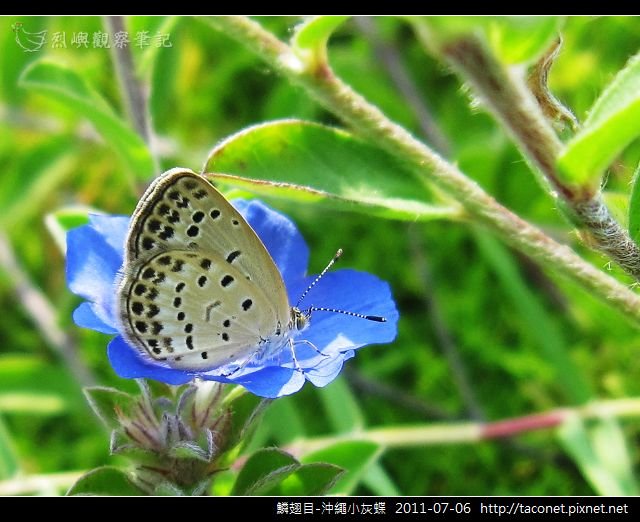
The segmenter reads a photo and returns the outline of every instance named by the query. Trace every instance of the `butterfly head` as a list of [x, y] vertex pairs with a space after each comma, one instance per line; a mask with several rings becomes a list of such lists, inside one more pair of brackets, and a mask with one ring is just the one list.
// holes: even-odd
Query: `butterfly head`
[[311, 314], [310, 310], [303, 311], [296, 307], [291, 307], [290, 312], [290, 321], [291, 329], [295, 329], [297, 331], [302, 331], [309, 325]]

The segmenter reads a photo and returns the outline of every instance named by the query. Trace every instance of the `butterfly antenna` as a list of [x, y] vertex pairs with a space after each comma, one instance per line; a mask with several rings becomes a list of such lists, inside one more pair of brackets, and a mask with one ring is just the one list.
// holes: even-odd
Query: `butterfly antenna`
[[[381, 322], [386, 322], [386, 318], [379, 316], [366, 315], [354, 312], [331, 308], [319, 307], [311, 306], [308, 310], [309, 313], [316, 311], [324, 311], [328, 312], [339, 313], [372, 321]], [[342, 249], [338, 249], [338, 250], [332, 259], [324, 269], [306, 289], [301, 296], [296, 304], [296, 308], [299, 308], [299, 306], [309, 292], [319, 281], [324, 275], [342, 255], [343, 251]]]
[[318, 311], [323, 311], [327, 312], [340, 313], [346, 315], [360, 318], [372, 321], [381, 322], [385, 322], [387, 321], [385, 317], [378, 316], [366, 315], [354, 312], [347, 311], [339, 309], [320, 307], [315, 307], [313, 306], [308, 309], [309, 312]]
[[328, 264], [322, 271], [315, 279], [306, 289], [301, 296], [296, 304], [296, 308], [299, 308], [300, 303], [301, 303], [309, 292], [319, 281], [340, 257], [344, 251], [342, 249], [338, 249], [338, 250], [334, 256]]

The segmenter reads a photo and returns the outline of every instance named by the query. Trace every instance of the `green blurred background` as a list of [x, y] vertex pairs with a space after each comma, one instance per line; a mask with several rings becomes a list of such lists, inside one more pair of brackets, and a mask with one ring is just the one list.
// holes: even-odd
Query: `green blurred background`
[[[293, 217], [311, 246], [311, 271], [318, 272], [339, 246], [345, 250], [342, 265], [369, 271], [390, 282], [401, 316], [397, 342], [362, 349], [338, 381], [322, 390], [307, 384], [301, 393], [274, 401], [256, 435], [254, 445], [285, 445], [297, 438], [334, 434], [363, 427], [388, 427], [469, 420], [493, 421], [601, 399], [631, 398], [640, 395], [637, 329], [615, 311], [501, 244], [489, 233], [470, 224], [455, 222], [407, 223], [271, 198], [268, 203]], [[81, 389], [88, 381], [133, 391], [136, 384], [116, 377], [105, 356], [107, 336], [75, 327], [70, 315], [80, 301], [65, 286], [64, 259], [52, 214], [69, 207], [84, 206], [115, 214], [130, 214], [149, 177], [130, 170], [114, 154], [113, 148], [75, 108], [22, 83], [21, 76], [30, 63], [44, 59], [69, 66], [100, 94], [117, 113], [125, 114], [110, 51], [92, 46], [92, 33], [107, 30], [99, 17], [8, 17], [0, 19], [0, 309], [0, 472], [0, 493], [21, 492], [9, 487], [35, 474], [53, 479], [25, 492], [58, 494], [65, 490], [65, 474], [121, 460], [109, 456], [108, 435], [86, 405]], [[160, 171], [179, 165], [200, 171], [210, 149], [220, 140], [249, 125], [290, 116], [335, 125], [337, 120], [239, 45], [197, 18], [134, 17], [126, 19], [128, 33], [166, 34], [171, 47], [130, 47], [134, 63], [146, 90]], [[501, 202], [557, 239], [573, 244], [588, 260], [629, 284], [626, 278], [581, 245], [504, 132], [486, 113], [469, 105], [469, 95], [447, 68], [426, 53], [404, 21], [387, 17], [374, 20], [377, 45], [392, 45], [448, 145], [448, 156]], [[376, 459], [351, 492], [381, 494], [598, 494], [551, 429], [504, 440], [389, 449]], [[563, 29], [564, 46], [549, 78], [552, 91], [581, 119], [607, 83], [640, 46], [640, 19], [628, 17], [596, 18], [568, 18]], [[330, 60], [338, 75], [395, 120], [420, 136], [420, 120], [373, 51], [372, 35], [351, 19], [336, 32], [330, 43]], [[637, 144], [626, 151], [608, 175], [607, 197], [623, 216], [629, 185], [640, 154]], [[640, 430], [636, 419], [620, 421], [628, 451], [625, 464], [638, 468]], [[29, 33], [47, 30], [49, 39], [39, 51], [25, 52], [17, 43], [13, 26], [19, 21]], [[272, 17], [258, 20], [283, 39], [289, 38], [298, 18]], [[67, 48], [52, 48], [52, 34], [65, 33]], [[72, 44], [72, 34], [89, 33], [88, 47]]]

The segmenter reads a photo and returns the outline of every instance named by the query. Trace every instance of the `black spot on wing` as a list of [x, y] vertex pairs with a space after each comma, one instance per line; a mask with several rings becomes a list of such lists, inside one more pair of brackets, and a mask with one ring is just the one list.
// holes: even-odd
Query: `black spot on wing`
[[148, 318], [152, 318], [159, 314], [160, 310], [160, 308], [156, 305], [155, 304], [151, 304], [148, 308], [147, 316]]
[[198, 236], [199, 232], [199, 227], [195, 225], [192, 225], [188, 227], [186, 232], [189, 237], [194, 237]]
[[146, 333], [146, 332], [148, 329], [148, 324], [143, 321], [136, 321], [135, 324], [136, 329], [141, 333]]
[[241, 251], [237, 250], [236, 250], [232, 252], [227, 256], [226, 260], [228, 263], [232, 263], [241, 253]]

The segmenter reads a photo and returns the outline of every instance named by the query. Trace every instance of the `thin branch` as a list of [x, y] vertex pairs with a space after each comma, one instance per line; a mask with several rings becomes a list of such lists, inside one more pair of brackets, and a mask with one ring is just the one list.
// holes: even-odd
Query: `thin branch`
[[[121, 92], [125, 105], [127, 113], [136, 131], [149, 146], [151, 142], [151, 134], [147, 109], [146, 98], [141, 84], [136, 75], [130, 46], [120, 46], [112, 45], [111, 48], [113, 61]], [[126, 33], [123, 16], [106, 16], [104, 20], [111, 34]]]
[[35, 287], [25, 272], [20, 266], [10, 243], [4, 234], [0, 233], [0, 266], [7, 274], [16, 297], [16, 303], [20, 304], [26, 311], [43, 337], [49, 345], [63, 360], [80, 385], [85, 386], [93, 385], [96, 381], [90, 370], [82, 362], [75, 344], [69, 335], [60, 329], [57, 323], [55, 309], [43, 293]]
[[550, 186], [552, 194], [560, 197], [569, 213], [586, 234], [589, 245], [601, 251], [637, 280], [640, 280], [640, 249], [615, 219], [604, 203], [600, 192], [588, 186], [571, 186], [563, 181], [555, 166], [563, 146], [545, 117], [535, 97], [527, 88], [521, 75], [504, 68], [483, 42], [474, 37], [461, 37], [445, 45], [443, 52], [464, 81], [468, 81], [484, 101], [488, 109], [499, 119], [528, 158], [533, 161]]
[[577, 417], [584, 420], [614, 417], [640, 417], [640, 398], [594, 402], [576, 408], [558, 408], [545, 412], [484, 423], [470, 422], [430, 424], [384, 428], [375, 428], [342, 435], [314, 438], [297, 441], [286, 449], [295, 455], [303, 455], [345, 440], [361, 440], [374, 442], [386, 448], [424, 447], [432, 445], [473, 444], [481, 441], [508, 438], [534, 431], [558, 428], [564, 423], [573, 420]]
[[476, 183], [403, 128], [391, 121], [379, 110], [335, 76], [327, 63], [309, 70], [293, 50], [255, 22], [245, 17], [224, 17], [208, 18], [212, 26], [240, 42], [293, 82], [301, 86], [318, 101], [362, 136], [405, 161], [427, 186], [435, 185], [464, 205], [469, 215], [476, 221], [490, 228], [504, 241], [524, 253], [536, 259], [549, 270], [553, 270], [580, 285], [640, 324], [640, 298], [619, 282], [586, 262], [567, 246], [559, 244], [537, 228], [502, 206]]

